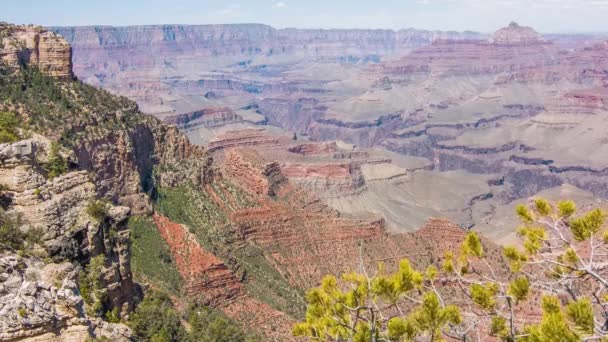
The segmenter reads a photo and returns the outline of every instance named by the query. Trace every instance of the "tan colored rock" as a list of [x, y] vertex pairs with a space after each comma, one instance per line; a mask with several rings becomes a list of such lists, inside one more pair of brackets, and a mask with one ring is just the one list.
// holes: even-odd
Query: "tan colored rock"
[[498, 30], [493, 36], [490, 41], [494, 44], [521, 44], [540, 43], [545, 41], [533, 28], [525, 26], [520, 26], [515, 22], [511, 22], [509, 26]]
[[131, 334], [130, 329], [122, 324], [112, 324], [96, 319], [90, 319], [84, 314], [83, 301], [77, 287], [78, 269], [69, 262], [46, 264], [37, 258], [31, 257], [23, 257], [11, 252], [2, 252], [0, 258], [0, 341], [50, 341], [63, 342], [82, 341], [94, 337], [106, 337], [113, 341], [128, 341]]
[[72, 50], [67, 41], [57, 34], [39, 26], [17, 26], [5, 24], [0, 24], [0, 60], [11, 67], [16, 68], [23, 64], [37, 67], [44, 73], [65, 80], [69, 80], [73, 78], [71, 57], [72, 57]]

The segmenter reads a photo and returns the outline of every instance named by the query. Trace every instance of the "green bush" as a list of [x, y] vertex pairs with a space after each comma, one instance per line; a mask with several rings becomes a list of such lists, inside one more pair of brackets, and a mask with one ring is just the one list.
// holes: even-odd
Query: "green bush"
[[106, 290], [104, 289], [104, 285], [102, 281], [102, 273], [105, 260], [105, 255], [101, 254], [92, 258], [84, 271], [81, 272], [79, 279], [79, 290], [84, 301], [87, 306], [87, 310], [90, 315], [101, 317], [104, 315], [104, 303], [106, 299]]
[[20, 121], [15, 114], [8, 112], [0, 112], [0, 143], [8, 143], [17, 141], [19, 138], [18, 128], [20, 125]]
[[215, 342], [234, 342], [257, 341], [255, 337], [247, 335], [240, 327], [236, 325], [223, 315], [216, 311], [204, 306], [196, 305], [192, 305], [189, 309], [187, 315], [189, 324], [191, 328], [190, 333], [190, 341]]
[[2, 211], [0, 211], [0, 249], [9, 249], [18, 250], [22, 248], [26, 236], [18, 227], [18, 220], [8, 216]]
[[118, 312], [118, 307], [115, 307], [113, 310], [109, 311], [106, 312], [105, 316], [107, 321], [111, 323], [118, 323], [120, 322], [120, 318]]
[[30, 228], [25, 235], [25, 241], [32, 245], [37, 244], [41, 244], [44, 233], [43, 229], [39, 227], [33, 227], [35, 228]]
[[101, 222], [101, 221], [105, 220], [106, 217], [108, 213], [108, 205], [105, 201], [99, 200], [91, 200], [87, 206], [86, 211], [87, 214], [94, 219]]
[[49, 160], [48, 164], [46, 165], [46, 169], [48, 173], [48, 178], [52, 180], [54, 178], [58, 176], [67, 172], [68, 167], [67, 162], [63, 156], [59, 152], [59, 146], [57, 142], [52, 142], [50, 151]]
[[187, 333], [180, 323], [180, 316], [173, 306], [168, 296], [156, 292], [149, 295], [138, 305], [129, 322], [136, 340], [147, 341], [162, 341], [166, 342], [187, 340]]
[[[154, 292], [146, 295], [145, 299], [140, 303], [131, 318], [129, 324], [133, 330], [134, 338], [139, 341], [156, 341], [171, 342], [175, 341], [208, 342], [243, 342], [258, 341], [255, 337], [249, 336], [237, 325], [219, 312], [204, 306], [194, 304], [189, 307], [183, 315], [178, 312], [167, 295], [159, 292]], [[188, 332], [181, 324], [182, 319], [187, 321], [190, 328]]]

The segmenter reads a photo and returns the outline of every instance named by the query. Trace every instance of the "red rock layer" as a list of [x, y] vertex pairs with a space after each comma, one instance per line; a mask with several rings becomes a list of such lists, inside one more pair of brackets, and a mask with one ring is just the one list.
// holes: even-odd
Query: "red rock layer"
[[186, 282], [186, 295], [202, 299], [205, 304], [219, 308], [229, 317], [236, 320], [249, 330], [263, 333], [270, 341], [291, 341], [295, 340], [291, 335], [291, 327], [294, 323], [293, 319], [281, 312], [274, 309], [267, 304], [250, 297], [245, 293], [243, 285], [234, 274], [219, 258], [203, 249], [194, 236], [187, 231], [187, 227], [175, 223], [160, 215], [156, 214], [152, 217], [164, 240], [168, 243], [180, 274]]
[[234, 131], [230, 131], [217, 136], [214, 140], [209, 143], [208, 148], [209, 152], [231, 148], [238, 147], [267, 146], [274, 146], [278, 145], [279, 139], [275, 137], [265, 134], [263, 129], [244, 129], [246, 130]]
[[[231, 221], [238, 226], [245, 239], [266, 251], [274, 251], [266, 256], [270, 263], [276, 265], [278, 271], [290, 274], [286, 277], [293, 285], [303, 288], [308, 288], [316, 285], [323, 275], [360, 270], [360, 256], [368, 267], [375, 267], [376, 261], [383, 261], [390, 265], [396, 265], [399, 260], [405, 257], [420, 265], [428, 264], [432, 259], [438, 260], [443, 255], [445, 250], [456, 250], [465, 236], [465, 231], [447, 220], [434, 219], [417, 232], [410, 234], [388, 234], [384, 229], [383, 221], [370, 222], [346, 218], [328, 207], [315, 196], [289, 183], [284, 183], [276, 193], [276, 199], [270, 200], [263, 196], [258, 198], [258, 204], [253, 208], [236, 210], [230, 214]], [[240, 174], [230, 173], [225, 174], [232, 181], [246, 186], [247, 182], [251, 185], [250, 192], [264, 193], [258, 190], [260, 184], [269, 184], [263, 170], [263, 163], [258, 161], [248, 164], [247, 171]], [[247, 155], [240, 155], [239, 163], [247, 162]], [[240, 150], [233, 150], [231, 156], [239, 155]], [[243, 166], [235, 168], [239, 170], [244, 170]]]
[[233, 150], [226, 153], [226, 160], [224, 172], [230, 178], [249, 192], [256, 194], [269, 194], [270, 186], [268, 179], [249, 161], [244, 159], [243, 154]]
[[154, 214], [154, 221], [161, 235], [169, 245], [174, 256], [179, 273], [186, 282], [186, 294], [195, 295], [203, 299], [206, 304], [210, 305], [227, 304], [243, 294], [243, 287], [231, 270], [218, 258], [212, 254], [205, 251], [196, 240], [195, 236], [187, 231], [187, 227], [174, 223], [162, 216]]

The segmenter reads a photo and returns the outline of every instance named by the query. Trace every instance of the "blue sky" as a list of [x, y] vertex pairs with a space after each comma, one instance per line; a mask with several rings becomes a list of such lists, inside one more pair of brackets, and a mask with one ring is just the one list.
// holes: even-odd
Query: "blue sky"
[[289, 27], [320, 28], [388, 28], [395, 29], [412, 27], [425, 29], [493, 31], [513, 20], [525, 25], [532, 26], [543, 32], [608, 32], [608, 0], [371, 0], [203, 0], [16, 0], [1, 5], [0, 20], [24, 24], [32, 23], [44, 25], [101, 25], [182, 24], [257, 23], [265, 23], [278, 28]]

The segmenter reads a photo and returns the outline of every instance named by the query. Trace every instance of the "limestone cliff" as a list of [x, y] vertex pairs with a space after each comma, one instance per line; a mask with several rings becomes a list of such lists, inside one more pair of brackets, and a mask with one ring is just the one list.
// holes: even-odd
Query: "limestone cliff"
[[13, 68], [19, 68], [20, 65], [28, 65], [35, 66], [49, 75], [63, 79], [70, 79], [73, 77], [72, 66], [72, 50], [70, 45], [59, 35], [44, 28], [37, 26], [16, 26], [3, 23], [0, 23], [0, 61], [7, 64]]
[[84, 276], [84, 269], [91, 259], [97, 257], [101, 262], [98, 279], [105, 296], [94, 299], [109, 310], [116, 308], [118, 314], [126, 318], [134, 306], [135, 290], [130, 271], [128, 243], [129, 237], [124, 224], [130, 209], [108, 205], [106, 214], [102, 217], [92, 217], [87, 208], [96, 196], [96, 187], [87, 171], [74, 170], [51, 179], [42, 166], [48, 159], [50, 141], [36, 134], [34, 138], [22, 140], [11, 144], [0, 144], [0, 180], [4, 188], [2, 192], [4, 210], [3, 217], [18, 217], [16, 228], [26, 233], [27, 246], [19, 253], [10, 248], [0, 252], [0, 310], [2, 314], [0, 340], [24, 339], [29, 340], [82, 340], [91, 336], [104, 336], [118, 341], [127, 340], [130, 334], [126, 326], [104, 322], [86, 313], [84, 296], [77, 285]]

